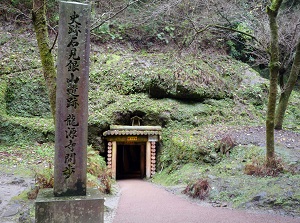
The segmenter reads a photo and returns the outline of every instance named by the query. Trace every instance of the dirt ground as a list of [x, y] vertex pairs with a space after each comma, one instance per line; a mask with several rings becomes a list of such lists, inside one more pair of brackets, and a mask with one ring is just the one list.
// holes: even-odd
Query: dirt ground
[[[226, 129], [224, 132], [219, 132], [216, 136], [217, 139], [221, 139], [228, 135], [233, 138], [236, 144], [247, 145], [251, 144], [254, 145], [264, 147], [266, 146], [266, 131], [265, 127], [259, 126], [254, 127], [234, 127]], [[300, 158], [300, 133], [295, 132], [287, 130], [275, 130], [275, 152], [280, 154], [283, 150], [289, 152], [287, 153], [292, 154], [292, 158], [291, 162], [299, 162]]]

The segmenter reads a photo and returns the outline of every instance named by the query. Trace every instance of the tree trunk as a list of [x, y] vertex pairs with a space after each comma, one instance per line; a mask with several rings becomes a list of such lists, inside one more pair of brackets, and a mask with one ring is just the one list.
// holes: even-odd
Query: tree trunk
[[53, 55], [51, 53], [51, 49], [49, 43], [49, 39], [46, 18], [46, 0], [33, 0], [33, 8], [32, 15], [33, 23], [39, 50], [41, 61], [42, 63], [44, 79], [45, 79], [48, 91], [48, 95], [50, 103], [51, 112], [55, 123], [55, 119], [56, 87], [56, 71], [54, 63]]
[[268, 166], [272, 165], [275, 156], [274, 135], [274, 127], [275, 113], [276, 105], [277, 87], [277, 83], [280, 65], [279, 60], [279, 53], [278, 34], [278, 30], [277, 17], [278, 11], [283, 0], [273, 0], [271, 4], [267, 9], [267, 13], [269, 18], [269, 23], [271, 32], [270, 49], [270, 61], [269, 66], [270, 82], [269, 91], [268, 104], [266, 122], [266, 152], [267, 164]]
[[275, 129], [282, 129], [283, 122], [285, 113], [287, 108], [290, 95], [297, 81], [298, 76], [300, 68], [300, 40], [299, 38], [296, 49], [296, 53], [287, 83], [281, 93], [278, 106], [276, 111], [275, 122]]

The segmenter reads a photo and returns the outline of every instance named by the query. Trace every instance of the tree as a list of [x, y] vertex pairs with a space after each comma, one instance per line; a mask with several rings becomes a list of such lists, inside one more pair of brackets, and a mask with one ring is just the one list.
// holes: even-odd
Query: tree
[[272, 0], [271, 5], [267, 7], [267, 13], [269, 20], [269, 24], [271, 32], [270, 41], [269, 52], [270, 56], [269, 69], [270, 82], [269, 89], [268, 105], [267, 109], [266, 126], [266, 150], [267, 166], [272, 166], [273, 161], [275, 157], [274, 138], [274, 127], [276, 103], [278, 77], [280, 65], [279, 58], [278, 27], [277, 18], [278, 12], [283, 0]]
[[[252, 53], [259, 65], [269, 64], [269, 72], [270, 80], [268, 104], [266, 123], [266, 137], [267, 151], [266, 149], [267, 164], [272, 165], [275, 156], [274, 141], [274, 128], [281, 129], [284, 116], [288, 103], [289, 98], [298, 77], [300, 66], [300, 38], [297, 29], [300, 23], [299, 16], [295, 16], [299, 5], [289, 2], [289, 5], [281, 0], [272, 0], [270, 6], [264, 5], [260, 2], [253, 1], [251, 7], [251, 13], [249, 14], [245, 11], [245, 20], [230, 11], [218, 10], [218, 4], [215, 4], [216, 10], [216, 14], [220, 14], [220, 21], [213, 21], [206, 25], [201, 22], [202, 28], [196, 27], [196, 22], [190, 20], [194, 33], [191, 43], [195, 40], [196, 36], [209, 29], [216, 31], [216, 29], [221, 30], [216, 34], [223, 32], [239, 34], [249, 36], [253, 41], [247, 41], [251, 44]], [[234, 23], [239, 23], [242, 21], [255, 32], [251, 33], [244, 32], [235, 28], [232, 28]], [[294, 60], [286, 86], [283, 82], [283, 75], [287, 70], [293, 60]], [[276, 104], [278, 80], [282, 89], [278, 106], [276, 112]], [[263, 11], [257, 7], [262, 8], [267, 6], [267, 12], [266, 17], [260, 13]], [[262, 27], [254, 28], [259, 19]], [[279, 9], [284, 9], [284, 13], [278, 16]], [[257, 16], [257, 19], [251, 19], [249, 15], [253, 15]], [[279, 33], [278, 20], [280, 20], [281, 28]], [[266, 24], [270, 29], [270, 34], [267, 28], [265, 29]], [[267, 49], [264, 46], [269, 45]]]
[[275, 121], [275, 129], [279, 129], [278, 130], [282, 129], [282, 128], [284, 117], [288, 104], [291, 93], [297, 81], [298, 75], [299, 75], [300, 65], [300, 38], [299, 38], [296, 49], [295, 57], [293, 63], [292, 68], [290, 72], [288, 80], [285, 86], [283, 86], [280, 96], [279, 102], [278, 105], [276, 112]]
[[50, 47], [50, 43], [48, 33], [48, 29], [46, 17], [46, 0], [33, 0], [32, 20], [33, 22], [35, 32], [42, 64], [43, 70], [44, 79], [45, 79], [48, 91], [48, 95], [50, 103], [51, 112], [55, 123], [56, 94], [56, 71], [54, 63], [54, 59], [51, 51], [53, 47]]
[[281, 83], [282, 90], [278, 106], [276, 111], [276, 104], [277, 90], [278, 78], [280, 71], [280, 63], [279, 46], [278, 27], [277, 18], [278, 12], [282, 4], [283, 0], [272, 0], [271, 5], [267, 7], [267, 11], [271, 33], [270, 47], [269, 49], [270, 59], [269, 68], [270, 78], [269, 97], [267, 114], [266, 123], [266, 139], [267, 149], [266, 153], [267, 163], [268, 167], [273, 165], [275, 147], [274, 149], [274, 129], [282, 129], [282, 125], [284, 117], [285, 111], [286, 111], [290, 95], [297, 81], [298, 76], [300, 68], [300, 38], [298, 39], [295, 56], [288, 80], [284, 87]]

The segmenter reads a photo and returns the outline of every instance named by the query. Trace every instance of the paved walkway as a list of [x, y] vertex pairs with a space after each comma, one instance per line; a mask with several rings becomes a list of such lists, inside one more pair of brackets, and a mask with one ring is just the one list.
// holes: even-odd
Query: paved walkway
[[192, 203], [185, 199], [170, 193], [163, 189], [148, 182], [140, 180], [124, 180], [118, 181], [121, 191], [121, 195], [116, 215], [113, 222], [116, 223], [300, 223], [300, 218], [285, 217], [276, 215], [252, 213], [240, 210], [233, 210], [225, 208], [218, 208], [202, 206]]

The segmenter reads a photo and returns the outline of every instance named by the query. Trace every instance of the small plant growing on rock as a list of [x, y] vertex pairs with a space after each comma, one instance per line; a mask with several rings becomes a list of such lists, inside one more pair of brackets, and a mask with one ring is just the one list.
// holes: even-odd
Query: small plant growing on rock
[[40, 172], [36, 172], [35, 177], [35, 182], [37, 186], [41, 189], [46, 188], [53, 188], [54, 184], [54, 172], [53, 167], [51, 163], [49, 163], [48, 167], [44, 169]]
[[50, 163], [49, 163], [47, 168], [40, 170], [39, 169], [35, 171], [35, 185], [28, 193], [28, 199], [36, 199], [38, 193], [40, 189], [47, 188], [53, 188], [54, 184], [54, 174], [53, 165]]
[[198, 198], [201, 200], [203, 200], [209, 195], [210, 187], [209, 183], [207, 179], [200, 179], [193, 183], [189, 183], [185, 189], [181, 192], [183, 193], [194, 198]]
[[105, 170], [107, 171], [103, 171], [101, 175], [100, 174], [99, 179], [101, 183], [102, 188], [101, 191], [107, 194], [110, 194], [112, 191], [112, 175], [110, 170]]

